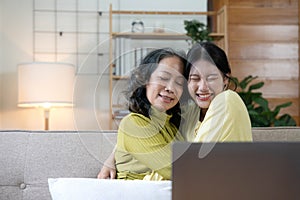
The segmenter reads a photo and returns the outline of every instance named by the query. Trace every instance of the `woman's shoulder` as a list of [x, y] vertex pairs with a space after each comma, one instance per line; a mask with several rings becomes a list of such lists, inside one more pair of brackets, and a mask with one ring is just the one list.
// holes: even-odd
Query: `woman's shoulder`
[[227, 90], [218, 94], [213, 100], [210, 106], [209, 111], [212, 110], [214, 110], [218, 112], [221, 110], [222, 110], [225, 112], [236, 112], [237, 110], [241, 110], [246, 111], [246, 109], [245, 105], [243, 101], [237, 92], [231, 90]]
[[141, 123], [143, 122], [147, 123], [151, 120], [149, 118], [143, 115], [138, 113], [131, 112], [123, 118], [120, 123], [120, 125], [125, 123], [125, 124], [129, 122], [137, 122]]
[[130, 113], [124, 117], [121, 121], [118, 128], [118, 135], [124, 135], [124, 133], [127, 137], [128, 133], [131, 133], [128, 135], [135, 136], [139, 136], [141, 133], [144, 128], [145, 130], [145, 127], [149, 127], [149, 123], [150, 125], [151, 123], [150, 119], [141, 114], [135, 113]]
[[242, 99], [238, 93], [234, 91], [230, 90], [228, 90], [227, 89], [226, 94], [228, 98], [230, 103], [231, 102], [233, 104], [240, 104], [244, 105], [244, 103]]
[[[225, 108], [226, 112], [232, 113], [233, 112], [240, 115], [242, 113], [248, 113], [247, 109], [244, 102], [237, 92], [231, 90], [227, 90], [223, 92], [222, 93], [222, 94], [218, 100], [218, 105], [223, 105]], [[223, 99], [222, 97], [223, 95]], [[224, 103], [225, 102], [227, 103]]]
[[237, 103], [241, 103], [243, 102], [241, 98], [238, 93], [232, 90], [226, 90], [217, 95], [215, 99], [221, 101], [225, 102], [223, 101], [226, 100], [227, 104], [228, 102], [233, 104]]
[[236, 92], [232, 90], [228, 89], [229, 90], [226, 90], [220, 93], [218, 96], [222, 96], [222, 95], [227, 97], [234, 98], [240, 98], [237, 92]]

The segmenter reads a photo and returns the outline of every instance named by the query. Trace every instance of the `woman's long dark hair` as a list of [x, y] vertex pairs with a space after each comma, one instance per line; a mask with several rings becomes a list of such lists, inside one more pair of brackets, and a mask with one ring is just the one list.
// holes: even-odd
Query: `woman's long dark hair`
[[[184, 72], [186, 65], [186, 56], [184, 52], [178, 52], [170, 48], [165, 48], [161, 49], [157, 49], [152, 51], [145, 56], [138, 67], [132, 71], [129, 81], [129, 85], [127, 90], [125, 92], [125, 96], [128, 102], [128, 107], [131, 112], [138, 113], [150, 118], [151, 113], [151, 104], [147, 98], [146, 93], [146, 86], [148, 83], [151, 75], [156, 69], [160, 61], [165, 58], [170, 57], [176, 56], [181, 60], [184, 67]], [[182, 97], [178, 103], [172, 108], [167, 111], [167, 114], [171, 114], [172, 116], [170, 120], [178, 129], [181, 119], [180, 115], [181, 111], [180, 106], [180, 102], [186, 101], [187, 95], [185, 94], [187, 90], [186, 82], [185, 81]], [[187, 80], [187, 77], [184, 78]]]

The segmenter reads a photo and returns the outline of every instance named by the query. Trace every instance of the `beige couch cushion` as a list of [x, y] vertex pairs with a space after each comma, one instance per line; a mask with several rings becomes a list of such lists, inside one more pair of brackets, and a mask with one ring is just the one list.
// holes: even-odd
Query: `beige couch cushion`
[[300, 140], [300, 127], [263, 127], [259, 128], [253, 128], [252, 130], [253, 136], [253, 140], [256, 141], [283, 141], [288, 142], [295, 141], [299, 142]]

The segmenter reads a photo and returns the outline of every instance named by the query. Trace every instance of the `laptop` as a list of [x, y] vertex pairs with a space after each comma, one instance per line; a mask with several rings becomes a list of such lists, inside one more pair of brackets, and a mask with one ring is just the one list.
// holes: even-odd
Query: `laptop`
[[199, 143], [177, 142], [172, 145], [173, 150], [172, 183], [172, 200], [190, 199], [213, 200], [277, 200], [290, 199], [288, 200], [300, 199], [300, 143], [288, 142], [231, 143]]

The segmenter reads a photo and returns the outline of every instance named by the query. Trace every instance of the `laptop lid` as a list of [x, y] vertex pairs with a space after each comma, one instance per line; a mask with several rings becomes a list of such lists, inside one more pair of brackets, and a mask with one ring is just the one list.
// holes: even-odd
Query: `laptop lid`
[[204, 144], [200, 143], [176, 142], [173, 146], [172, 189], [172, 200], [193, 199], [214, 200], [216, 199], [229, 200], [265, 200], [300, 199], [300, 143], [276, 143], [272, 142], [268, 143], [208, 143]]

